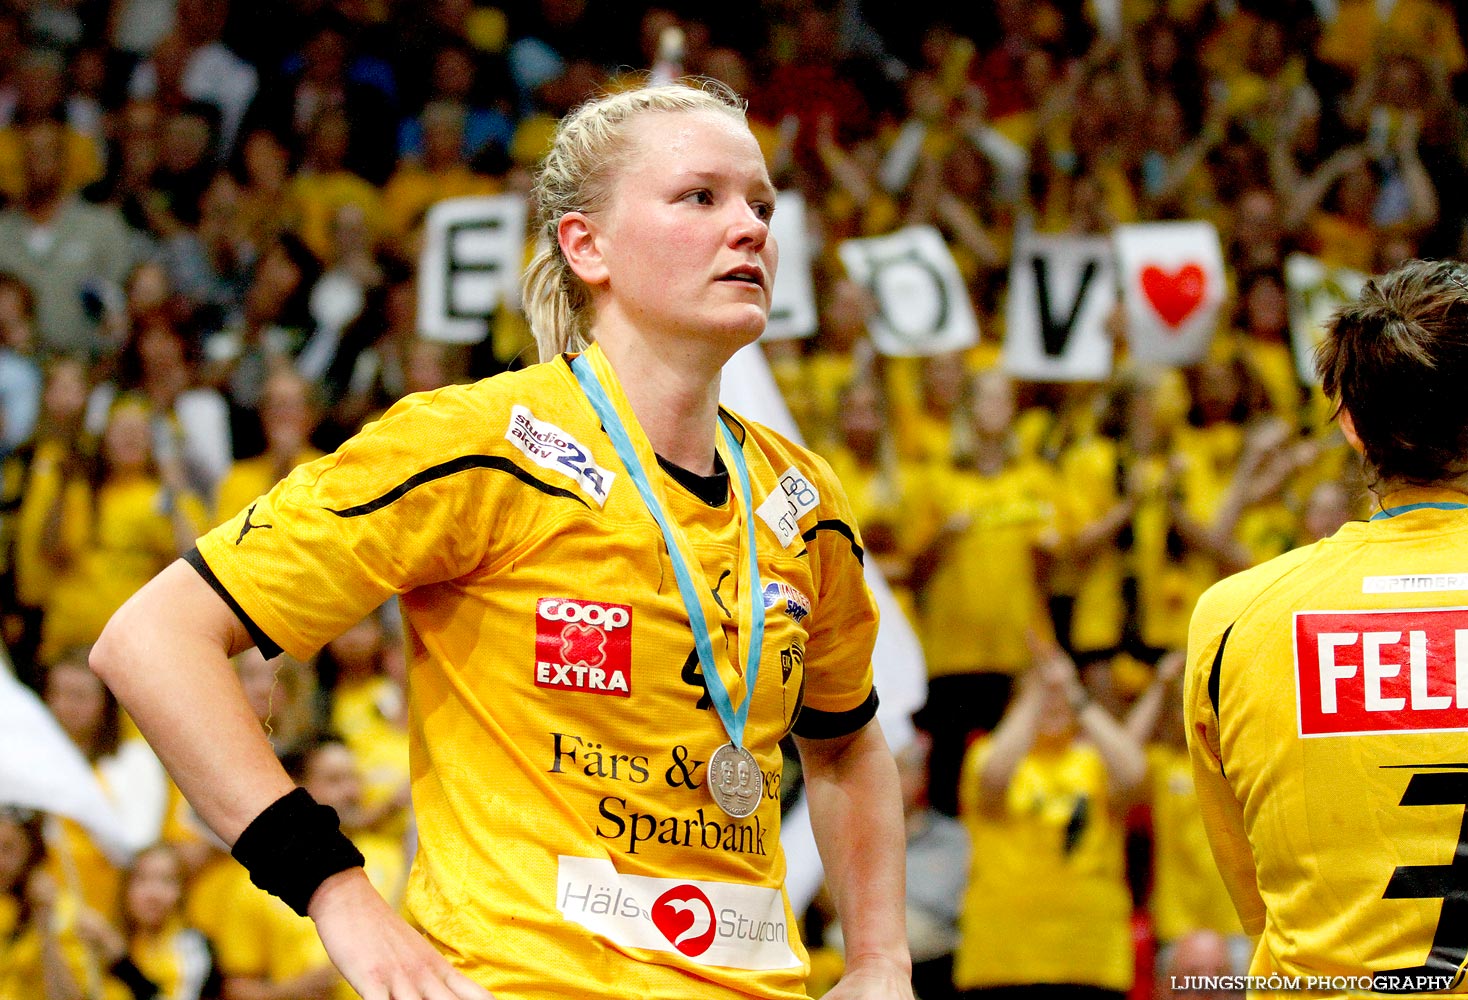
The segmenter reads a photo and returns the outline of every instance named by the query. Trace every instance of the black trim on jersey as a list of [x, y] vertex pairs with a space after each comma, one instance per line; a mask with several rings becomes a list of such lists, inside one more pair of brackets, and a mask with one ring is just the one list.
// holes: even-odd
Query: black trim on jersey
[[850, 542], [851, 548], [859, 564], [864, 564], [864, 552], [861, 546], [857, 543], [854, 530], [844, 522], [838, 519], [819, 520], [814, 526], [803, 533], [801, 538], [808, 543], [812, 541], [818, 532], [825, 530], [833, 531], [845, 537]]
[[284, 651], [282, 647], [271, 639], [253, 620], [238, 603], [208, 565], [196, 546], [182, 556], [183, 560], [195, 569], [209, 586], [223, 599], [243, 625], [266, 661], [272, 659]]
[[1225, 647], [1234, 624], [1230, 624], [1223, 634], [1210, 671], [1208, 683], [1208, 693], [1216, 720], [1219, 715], [1221, 665]]
[[527, 472], [511, 460], [502, 456], [482, 455], [467, 455], [444, 462], [417, 473], [374, 500], [342, 510], [324, 508], [340, 518], [356, 517], [373, 513], [390, 505], [417, 487], [466, 470], [481, 468], [506, 472], [531, 487], [551, 496], [567, 498], [589, 507], [583, 499], [572, 491], [546, 483]]
[[741, 422], [728, 410], [720, 405], [719, 410], [720, 415], [735, 433], [735, 437], [741, 448], [744, 446], [747, 435], [747, 431]]
[[826, 712], [806, 706], [802, 708], [792, 730], [795, 736], [810, 739], [832, 739], [847, 736], [859, 730], [875, 717], [879, 699], [874, 687], [863, 702], [855, 708], [842, 712]]
[[677, 465], [660, 455], [656, 457], [661, 468], [682, 487], [708, 506], [717, 508], [725, 505], [729, 499], [729, 474], [721, 457], [716, 452], [714, 461], [715, 471], [711, 476], [703, 476]]

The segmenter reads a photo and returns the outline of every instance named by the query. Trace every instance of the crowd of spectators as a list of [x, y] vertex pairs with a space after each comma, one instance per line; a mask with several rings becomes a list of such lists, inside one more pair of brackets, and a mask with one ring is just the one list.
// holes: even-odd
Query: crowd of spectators
[[[768, 1], [746, 4], [440, 0], [4, 0], [0, 13], [0, 631], [14, 664], [87, 758], [128, 823], [160, 843], [120, 869], [71, 821], [0, 811], [0, 998], [348, 996], [306, 923], [255, 889], [198, 824], [85, 663], [85, 647], [133, 590], [299, 463], [323, 454], [403, 395], [516, 367], [533, 354], [523, 319], [502, 308], [483, 344], [455, 347], [417, 335], [415, 274], [426, 208], [443, 197], [523, 192], [557, 118], [598, 88], [616, 87], [667, 56], [744, 94], [777, 187], [804, 194], [820, 322], [813, 338], [768, 344], [767, 357], [805, 439], [829, 459], [852, 499], [867, 546], [924, 644], [931, 694], [902, 762], [910, 812], [910, 924], [922, 998], [1046, 982], [1148, 997], [1155, 974], [1242, 971], [1240, 937], [1193, 810], [1174, 681], [1192, 602], [1213, 581], [1364, 515], [1369, 496], [1318, 392], [1295, 371], [1284, 261], [1295, 251], [1369, 275], [1410, 257], [1468, 257], [1468, 159], [1464, 27], [1440, 0], [1007, 0], [971, 5]], [[1118, 313], [1116, 370], [1104, 383], [1017, 382], [1001, 365], [1009, 259], [1016, 231], [1103, 235], [1124, 222], [1211, 221], [1222, 238], [1230, 295], [1205, 362], [1163, 369], [1129, 360]], [[411, 845], [402, 640], [388, 608], [304, 663], [240, 657], [239, 678], [290, 773], [339, 811], [385, 894], [400, 892]], [[865, 329], [875, 301], [841, 271], [836, 245], [909, 225], [936, 226], [952, 250], [984, 332], [978, 348], [916, 360], [878, 355]], [[806, 922], [817, 955], [812, 992], [839, 962], [839, 928], [825, 924], [819, 899]]]

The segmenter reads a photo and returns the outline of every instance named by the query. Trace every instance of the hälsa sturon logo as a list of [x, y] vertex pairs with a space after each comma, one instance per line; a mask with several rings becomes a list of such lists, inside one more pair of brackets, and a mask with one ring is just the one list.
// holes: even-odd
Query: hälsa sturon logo
[[625, 697], [630, 696], [631, 676], [631, 626], [632, 609], [628, 606], [567, 598], [543, 597], [537, 601], [535, 684], [540, 687], [587, 692]]
[[696, 886], [685, 884], [670, 889], [657, 898], [652, 908], [652, 918], [655, 926], [679, 952], [690, 957], [702, 955], [713, 943], [717, 930], [712, 904], [707, 895]]

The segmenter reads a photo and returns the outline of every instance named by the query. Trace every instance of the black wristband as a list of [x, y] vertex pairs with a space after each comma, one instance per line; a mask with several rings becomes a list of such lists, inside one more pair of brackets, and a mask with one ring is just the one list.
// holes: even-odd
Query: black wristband
[[246, 868], [253, 884], [283, 900], [299, 915], [305, 916], [311, 896], [325, 879], [344, 870], [364, 865], [363, 855], [341, 831], [338, 814], [333, 808], [317, 803], [305, 789], [298, 787], [277, 800], [260, 813], [240, 835], [231, 851], [233, 857]]

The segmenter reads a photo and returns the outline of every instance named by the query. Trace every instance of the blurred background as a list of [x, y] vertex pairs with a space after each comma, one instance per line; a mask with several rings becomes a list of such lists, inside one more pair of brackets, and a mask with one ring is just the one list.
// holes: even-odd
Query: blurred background
[[[92, 829], [20, 801], [0, 810], [0, 998], [348, 996], [306, 923], [258, 892], [205, 832], [85, 663], [85, 649], [132, 591], [299, 463], [331, 450], [403, 395], [488, 376], [535, 360], [512, 294], [486, 298], [473, 333], [445, 333], [426, 311], [420, 260], [446, 246], [429, 213], [442, 200], [482, 195], [519, 208], [558, 118], [588, 96], [656, 73], [709, 75], [742, 94], [781, 196], [783, 310], [760, 350], [802, 437], [836, 469], [902, 619], [920, 639], [929, 697], [901, 754], [909, 816], [909, 925], [923, 1000], [984, 988], [1063, 983], [1072, 994], [1152, 996], [1176, 975], [1244, 971], [1249, 956], [1196, 818], [1176, 683], [1191, 605], [1210, 583], [1366, 515], [1371, 487], [1336, 431], [1308, 360], [1323, 316], [1365, 280], [1406, 259], [1468, 254], [1464, 30], [1452, 4], [1428, 0], [1005, 0], [979, 3], [760, 0], [740, 5], [559, 0], [4, 0], [0, 12], [0, 629], [18, 679], [89, 768], [138, 851], [107, 851]], [[380, 889], [399, 895], [411, 849], [401, 624], [387, 607], [304, 663], [239, 658], [244, 686], [290, 773], [341, 812]], [[840, 928], [820, 893], [804, 916], [817, 997], [840, 975]], [[1107, 709], [1105, 732], [1075, 717], [1087, 697]], [[525, 254], [514, 228], [506, 267]]]

